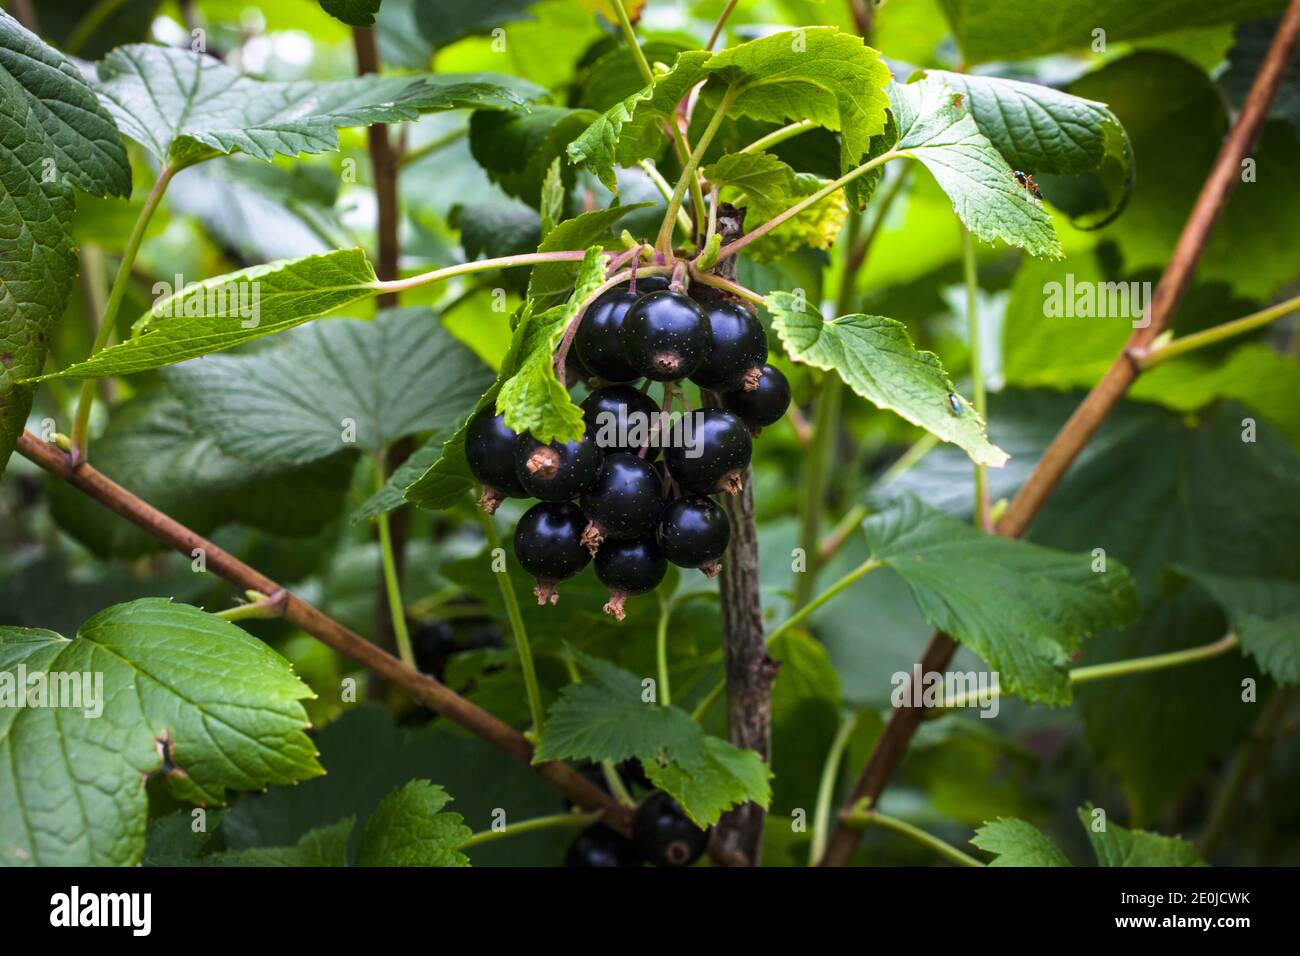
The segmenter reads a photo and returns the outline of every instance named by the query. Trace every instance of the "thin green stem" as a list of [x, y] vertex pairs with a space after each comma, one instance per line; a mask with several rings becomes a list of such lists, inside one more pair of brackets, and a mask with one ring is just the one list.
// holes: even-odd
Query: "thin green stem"
[[413, 164], [427, 156], [444, 148], [468, 135], [468, 125], [452, 130], [402, 154], [398, 165], [405, 167]]
[[728, 0], [727, 4], [715, 25], [704, 48], [707, 51], [711, 51], [719, 38], [726, 22], [736, 5], [737, 0]]
[[660, 610], [656, 634], [656, 649], [658, 676], [658, 699], [662, 706], [667, 707], [671, 706], [671, 700], [667, 654], [667, 644], [668, 626], [672, 609], [671, 600], [659, 596]]
[[820, 201], [864, 174], [892, 160], [907, 156], [907, 152], [889, 151], [859, 166], [825, 186], [748, 233], [725, 246], [719, 251], [718, 260], [722, 261], [737, 253], [750, 243], [776, 228], [808, 207]]
[[753, 153], [760, 152], [809, 130], [816, 128], [817, 124], [810, 120], [801, 120], [775, 130], [759, 138], [741, 149], [741, 153]]
[[[1240, 646], [1240, 641], [1236, 634], [1230, 632], [1223, 637], [1208, 644], [1174, 652], [1075, 668], [1069, 671], [1068, 678], [1072, 685], [1147, 672], [1185, 665], [1220, 656]], [[945, 700], [941, 708], [932, 708], [933, 716], [940, 716], [942, 712], [986, 703], [1001, 696], [1001, 685], [995, 685], [982, 692], [971, 694], [961, 693]]]
[[712, 706], [725, 690], [725, 680], [719, 680], [710, 690], [708, 694], [704, 697], [692, 712], [692, 718], [697, 722], [702, 721]]
[[[400, 659], [409, 666], [416, 667], [412, 646], [407, 626], [395, 556], [388, 512], [381, 512], [377, 519], [382, 569], [391, 624]], [[374, 458], [373, 467], [376, 491], [383, 489], [386, 480], [383, 455], [378, 453]]]
[[478, 846], [509, 836], [513, 836], [541, 830], [562, 827], [586, 827], [598, 821], [603, 814], [603, 811], [583, 813], [565, 813], [529, 819], [519, 823], [507, 824], [500, 830], [490, 829], [473, 834], [460, 845], [459, 849], [463, 850]]
[[688, 267], [692, 282], [696, 282], [718, 288], [762, 306], [767, 307], [767, 301], [766, 297], [736, 283], [715, 274], [697, 269], [693, 263], [689, 263]]
[[819, 565], [824, 565], [834, 556], [871, 511], [866, 505], [858, 504], [849, 509], [821, 543], [817, 557]]
[[694, 179], [696, 170], [708, 146], [716, 134], [736, 94], [734, 87], [729, 87], [686, 162], [672, 195], [668, 202], [668, 207], [656, 241], [656, 249], [666, 255], [671, 254], [671, 239], [676, 213], [690, 184]]
[[858, 714], [850, 714], [843, 718], [826, 756], [819, 784], [813, 819], [813, 829], [808, 866], [815, 866], [823, 857], [829, 836], [831, 808], [835, 794], [835, 786], [844, 752], [858, 722]]
[[[962, 239], [962, 258], [970, 348], [970, 361], [974, 408], [981, 420], [986, 420], [987, 401], [982, 364], [981, 330], [978, 309], [978, 277], [973, 236], [967, 229], [959, 225]], [[975, 492], [974, 514], [976, 526], [984, 530], [990, 530], [988, 511], [989, 506], [986, 468], [977, 462], [974, 466]]]
[[87, 41], [100, 29], [108, 18], [124, 5], [125, 0], [100, 0], [76, 25], [72, 33], [64, 43], [63, 48], [69, 54], [78, 55]]
[[[507, 572], [503, 571], [495, 575], [506, 608], [519, 658], [532, 720], [534, 733], [540, 733], [544, 720], [539, 683], [536, 674], [533, 656], [518, 602]], [[500, 537], [490, 516], [475, 506], [474, 512], [483, 528], [491, 554], [501, 549]]]
[[1300, 295], [1260, 311], [1215, 327], [1175, 339], [1160, 347], [1155, 348], [1139, 359], [1139, 365], [1145, 369], [1191, 351], [1212, 345], [1265, 326], [1300, 309]]
[[654, 84], [655, 80], [653, 72], [639, 44], [632, 24], [622, 0], [612, 0], [621, 31], [632, 54], [643, 80], [647, 86]]
[[876, 826], [892, 831], [909, 838], [955, 864], [970, 867], [981, 867], [985, 865], [977, 859], [935, 836], [905, 821], [871, 810], [856, 810], [842, 815], [841, 820], [845, 825], [853, 828], [864, 829], [869, 826]]
[[[127, 241], [89, 357], [92, 357], [105, 347], [116, 325], [116, 319], [129, 284], [131, 272], [149, 223], [154, 215], [171, 180], [182, 167], [168, 164], [163, 166], [134, 224]], [[93, 377], [83, 381], [72, 430], [73, 458], [76, 462], [85, 460], [88, 441], [88, 427], [95, 396], [96, 381]]]
[[[651, 180], [658, 189], [665, 200], [670, 199], [673, 187], [667, 181], [650, 160], [642, 160], [638, 164], [642, 170]], [[677, 225], [690, 239], [692, 235], [693, 225], [689, 216], [684, 209], [679, 208], [677, 215]]]
[[371, 283], [369, 287], [380, 293], [390, 293], [403, 292], [425, 285], [462, 275], [505, 268], [568, 261], [582, 261], [585, 257], [586, 251], [555, 251], [532, 253], [478, 260], [436, 270], [401, 279]]
[[283, 602], [273, 600], [268, 596], [257, 591], [251, 590], [245, 592], [246, 603], [212, 613], [216, 616], [231, 622], [255, 619], [271, 619], [281, 616], [283, 609]]
[[846, 588], [872, 571], [881, 566], [881, 562], [874, 559], [868, 559], [833, 584], [819, 595], [793, 613], [790, 617], [767, 636], [766, 641], [770, 643], [805, 619], [816, 610]]
[[601, 764], [602, 770], [611, 793], [619, 803], [625, 806], [633, 807], [637, 804], [626, 788], [612, 760], [603, 760]]

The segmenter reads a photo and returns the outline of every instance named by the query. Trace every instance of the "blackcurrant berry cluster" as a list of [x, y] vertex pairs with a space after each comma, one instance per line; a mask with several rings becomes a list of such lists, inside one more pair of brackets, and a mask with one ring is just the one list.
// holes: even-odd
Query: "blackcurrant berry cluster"
[[[784, 415], [791, 395], [784, 375], [767, 362], [767, 339], [761, 323], [747, 305], [703, 286], [686, 293], [656, 274], [607, 291], [590, 304], [564, 348], [573, 347], [563, 359], [580, 370], [592, 389], [581, 404], [586, 428], [581, 440], [548, 444], [510, 430], [492, 409], [484, 409], [469, 424], [465, 449], [471, 471], [484, 487], [481, 504], [490, 514], [505, 497], [540, 499], [515, 526], [514, 549], [520, 565], [538, 580], [534, 592], [540, 604], [558, 602], [556, 586], [594, 562], [596, 576], [612, 592], [604, 610], [622, 620], [626, 597], [655, 589], [665, 575], [668, 562], [716, 576], [732, 533], [726, 513], [710, 495], [739, 493], [752, 455], [752, 436]], [[690, 411], [678, 383], [687, 378], [713, 397], [712, 407]], [[664, 383], [662, 407], [644, 391], [653, 382]], [[685, 414], [675, 419], [670, 411], [674, 400], [681, 401]]]

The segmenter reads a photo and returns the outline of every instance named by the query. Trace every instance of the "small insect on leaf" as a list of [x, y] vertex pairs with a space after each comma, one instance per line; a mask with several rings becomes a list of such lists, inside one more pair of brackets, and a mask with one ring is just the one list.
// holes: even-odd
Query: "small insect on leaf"
[[1018, 184], [1036, 198], [1040, 200], [1043, 198], [1041, 191], [1038, 185], [1034, 180], [1032, 175], [1019, 170], [1012, 170], [1013, 174]]
[[963, 413], [964, 407], [960, 398], [955, 393], [949, 393], [947, 397], [949, 407], [954, 416], [960, 417]]

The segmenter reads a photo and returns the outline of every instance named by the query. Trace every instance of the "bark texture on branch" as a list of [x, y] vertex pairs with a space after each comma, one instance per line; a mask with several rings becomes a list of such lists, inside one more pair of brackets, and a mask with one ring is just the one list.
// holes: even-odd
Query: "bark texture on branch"
[[407, 692], [415, 701], [443, 715], [537, 772], [583, 808], [606, 811], [606, 823], [625, 833], [630, 829], [630, 814], [607, 794], [561, 761], [532, 766], [533, 747], [519, 731], [462, 697], [432, 677], [409, 667], [396, 657], [348, 629], [258, 571], [124, 489], [86, 463], [75, 468], [63, 452], [26, 431], [18, 439], [17, 451], [40, 467], [72, 485], [154, 537], [191, 558], [200, 550], [207, 569], [244, 590], [255, 590], [267, 595], [284, 592], [283, 618]]
[[[747, 470], [741, 494], [723, 496], [723, 505], [732, 526], [731, 542], [723, 557], [720, 588], [724, 628], [725, 667], [729, 738], [732, 744], [758, 752], [765, 762], [770, 762], [771, 691], [779, 665], [767, 654], [759, 586], [759, 560], [751, 472]], [[723, 865], [757, 866], [760, 861], [765, 811], [752, 802], [725, 814], [715, 828], [712, 850], [714, 861]]]
[[[1135, 330], [1124, 349], [1060, 430], [1014, 498], [994, 532], [1015, 538], [1023, 534], [1075, 459], [1140, 374], [1137, 360], [1169, 325], [1187, 290], [1214, 225], [1240, 177], [1241, 163], [1253, 148], [1300, 38], [1300, 0], [1291, 0], [1240, 114], [1228, 134], [1183, 229], [1168, 266], [1162, 274], [1149, 307], [1147, 327]], [[923, 708], [895, 708], [845, 807], [851, 807], [864, 798], [877, 801], [903, 757], [922, 718]], [[861, 834], [841, 824], [833, 832], [822, 865], [848, 866]], [[920, 659], [923, 676], [946, 668], [957, 647], [948, 635], [936, 631]]]

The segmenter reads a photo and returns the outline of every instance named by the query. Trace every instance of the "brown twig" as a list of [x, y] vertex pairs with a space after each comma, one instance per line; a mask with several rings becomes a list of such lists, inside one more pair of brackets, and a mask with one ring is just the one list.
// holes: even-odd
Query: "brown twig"
[[[1016, 538], [1025, 531], [1070, 466], [1140, 373], [1138, 361], [1157, 336], [1168, 327], [1187, 289], [1216, 220], [1239, 179], [1241, 163], [1256, 142], [1300, 36], [1300, 0], [1291, 0], [1242, 110], [1224, 142], [1187, 221], [1150, 303], [1147, 327], [1135, 330], [1126, 346], [1055, 437], [995, 528], [997, 534]], [[923, 708], [900, 707], [894, 710], [845, 806], [850, 808], [866, 797], [875, 804], [901, 761], [924, 714]], [[920, 660], [921, 674], [943, 671], [955, 651], [956, 643], [944, 633], [934, 633]], [[840, 824], [832, 836], [822, 865], [841, 866], [849, 864], [860, 834]]]
[[[372, 168], [372, 176], [377, 205], [377, 225], [378, 257], [376, 263], [376, 273], [381, 280], [390, 281], [398, 278], [399, 253], [398, 238], [397, 162], [392, 146], [388, 125], [375, 123], [367, 129], [368, 147]], [[353, 28], [353, 36], [358, 75], [378, 74], [381, 69], [374, 30], [369, 27]], [[397, 293], [386, 293], [377, 297], [380, 309], [397, 306]]]
[[402, 663], [399, 659], [348, 629], [237, 558], [119, 486], [86, 462], [75, 468], [63, 452], [26, 431], [18, 438], [17, 451], [51, 474], [67, 482], [154, 537], [191, 558], [202, 554], [206, 568], [245, 591], [253, 590], [269, 596], [283, 592], [283, 618], [407, 692], [412, 699], [451, 720], [540, 774], [583, 808], [605, 811], [609, 825], [626, 832], [631, 824], [628, 810], [561, 761], [532, 766], [533, 747], [520, 732], [461, 696], [437, 680]]

